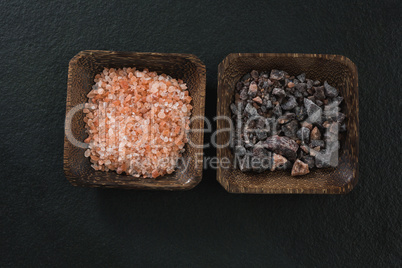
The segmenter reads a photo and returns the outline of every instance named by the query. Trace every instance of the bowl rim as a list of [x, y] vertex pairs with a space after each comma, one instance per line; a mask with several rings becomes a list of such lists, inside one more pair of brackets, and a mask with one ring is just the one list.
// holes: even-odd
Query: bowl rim
[[191, 59], [192, 62], [197, 63], [200, 65], [196, 67], [201, 67], [206, 70], [206, 66], [205, 65], [196, 55], [189, 53], [179, 53], [173, 52], [175, 53], [159, 52], [144, 52], [126, 51], [122, 51], [102, 50], [82, 50], [72, 57], [69, 62], [69, 66], [79, 60], [80, 57], [85, 56], [91, 55], [95, 53], [99, 53], [107, 55], [123, 54], [132, 55], [142, 55], [147, 56], [151, 55], [158, 56], [172, 56], [183, 57], [187, 59]]

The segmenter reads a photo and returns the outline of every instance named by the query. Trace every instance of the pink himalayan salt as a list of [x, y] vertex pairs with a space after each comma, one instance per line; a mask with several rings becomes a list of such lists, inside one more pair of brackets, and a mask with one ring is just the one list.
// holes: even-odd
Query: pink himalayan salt
[[181, 134], [189, 128], [189, 119], [192, 107], [190, 103], [192, 99], [188, 94], [187, 87], [182, 80], [177, 80], [163, 74], [159, 75], [146, 69], [141, 72], [134, 68], [110, 69], [105, 68], [102, 73], [95, 76], [93, 90], [87, 94], [89, 99], [85, 106], [84, 112], [86, 116], [84, 119], [89, 137], [84, 141], [89, 144], [89, 149], [85, 151], [85, 156], [90, 158], [93, 169], [104, 171], [115, 170], [118, 174], [125, 173], [129, 175], [155, 178], [174, 171], [176, 160], [184, 151], [184, 145], [187, 141], [186, 136]]

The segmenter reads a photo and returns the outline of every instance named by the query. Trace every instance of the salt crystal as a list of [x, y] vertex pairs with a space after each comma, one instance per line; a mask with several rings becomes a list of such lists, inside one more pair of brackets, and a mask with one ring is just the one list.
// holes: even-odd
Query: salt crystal
[[165, 118], [165, 114], [163, 112], [159, 112], [161, 113], [158, 113], [158, 117], [162, 119]]

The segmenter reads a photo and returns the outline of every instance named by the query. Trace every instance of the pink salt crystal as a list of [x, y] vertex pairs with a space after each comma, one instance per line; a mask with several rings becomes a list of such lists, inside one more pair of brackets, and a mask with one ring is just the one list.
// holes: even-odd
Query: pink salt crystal
[[262, 99], [260, 97], [257, 97], [253, 98], [253, 102], [254, 101], [257, 103], [262, 104]]
[[158, 117], [162, 119], [165, 118], [165, 113], [161, 111], [161, 112], [158, 113]]
[[258, 88], [257, 84], [254, 82], [252, 82], [249, 87], [249, 91], [252, 92], [257, 92]]
[[307, 164], [303, 162], [298, 159], [297, 159], [294, 164], [291, 172], [291, 176], [299, 176], [304, 175], [308, 173], [309, 173], [309, 171], [308, 164]]
[[157, 170], [153, 170], [152, 173], [152, 177], [154, 178], [158, 177], [159, 174]]
[[275, 171], [274, 170], [282, 165], [284, 165], [288, 160], [284, 157], [281, 155], [274, 153], [273, 154], [273, 160], [272, 158], [273, 163], [271, 169], [271, 171]]
[[165, 83], [161, 82], [160, 81], [159, 86], [160, 90], [162, 91], [166, 91], [167, 87]]
[[159, 92], [158, 91], [159, 83], [156, 82], [152, 84], [150, 92], [153, 93]]

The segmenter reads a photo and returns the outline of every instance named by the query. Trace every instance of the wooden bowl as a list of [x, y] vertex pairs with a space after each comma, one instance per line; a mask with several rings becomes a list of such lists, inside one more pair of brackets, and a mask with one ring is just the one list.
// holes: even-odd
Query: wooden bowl
[[[340, 141], [339, 162], [337, 168], [323, 169], [314, 169], [308, 174], [301, 177], [290, 177], [290, 171], [279, 171], [259, 173], [243, 173], [232, 165], [228, 168], [218, 168], [217, 175], [217, 180], [228, 192], [235, 193], [289, 193], [328, 194], [337, 194], [348, 193], [356, 185], [358, 178], [359, 125], [358, 112], [358, 77], [356, 65], [349, 59], [343, 56], [337, 55], [303, 54], [295, 54], [237, 53], [230, 54], [219, 64], [218, 73], [218, 89], [217, 116], [231, 116], [230, 105], [233, 99], [235, 85], [243, 75], [254, 69], [260, 71], [269, 71], [273, 69], [285, 70], [291, 75], [298, 75], [304, 72], [307, 78], [323, 81], [327, 80], [329, 84], [337, 88], [344, 100], [341, 106], [342, 112], [346, 114], [347, 131], [345, 137]], [[217, 149], [218, 158], [228, 157], [232, 164], [234, 156], [229, 146]], [[218, 132], [217, 139], [218, 144], [226, 144], [229, 140], [229, 132]], [[217, 120], [217, 129], [229, 128], [229, 123], [225, 120]]]
[[[85, 132], [84, 114], [81, 110], [73, 115], [69, 115], [69, 111], [74, 107], [87, 101], [87, 93], [91, 90], [95, 75], [103, 70], [104, 66], [110, 68], [135, 67], [141, 70], [146, 67], [151, 71], [155, 71], [159, 74], [164, 73], [178, 79], [182, 79], [187, 85], [193, 104], [192, 116], [204, 116], [206, 79], [206, 71], [205, 66], [196, 56], [188, 54], [120, 52], [89, 50], [78, 53], [69, 63], [66, 112], [66, 133], [71, 133], [78, 141], [82, 141], [88, 136]], [[194, 148], [186, 144], [183, 159], [189, 162], [188, 168], [179, 167], [171, 174], [156, 179], [148, 178], [137, 178], [132, 176], [120, 175], [112, 171], [107, 172], [95, 171], [91, 166], [89, 159], [84, 157], [84, 149], [73, 145], [65, 135], [64, 146], [64, 171], [67, 178], [73, 185], [96, 187], [136, 189], [181, 190], [190, 189], [196, 186], [202, 179], [202, 148]], [[203, 131], [190, 132], [189, 137], [194, 144], [203, 144]], [[194, 120], [190, 128], [203, 129], [203, 120]], [[71, 121], [71, 127], [67, 126], [69, 121]]]

